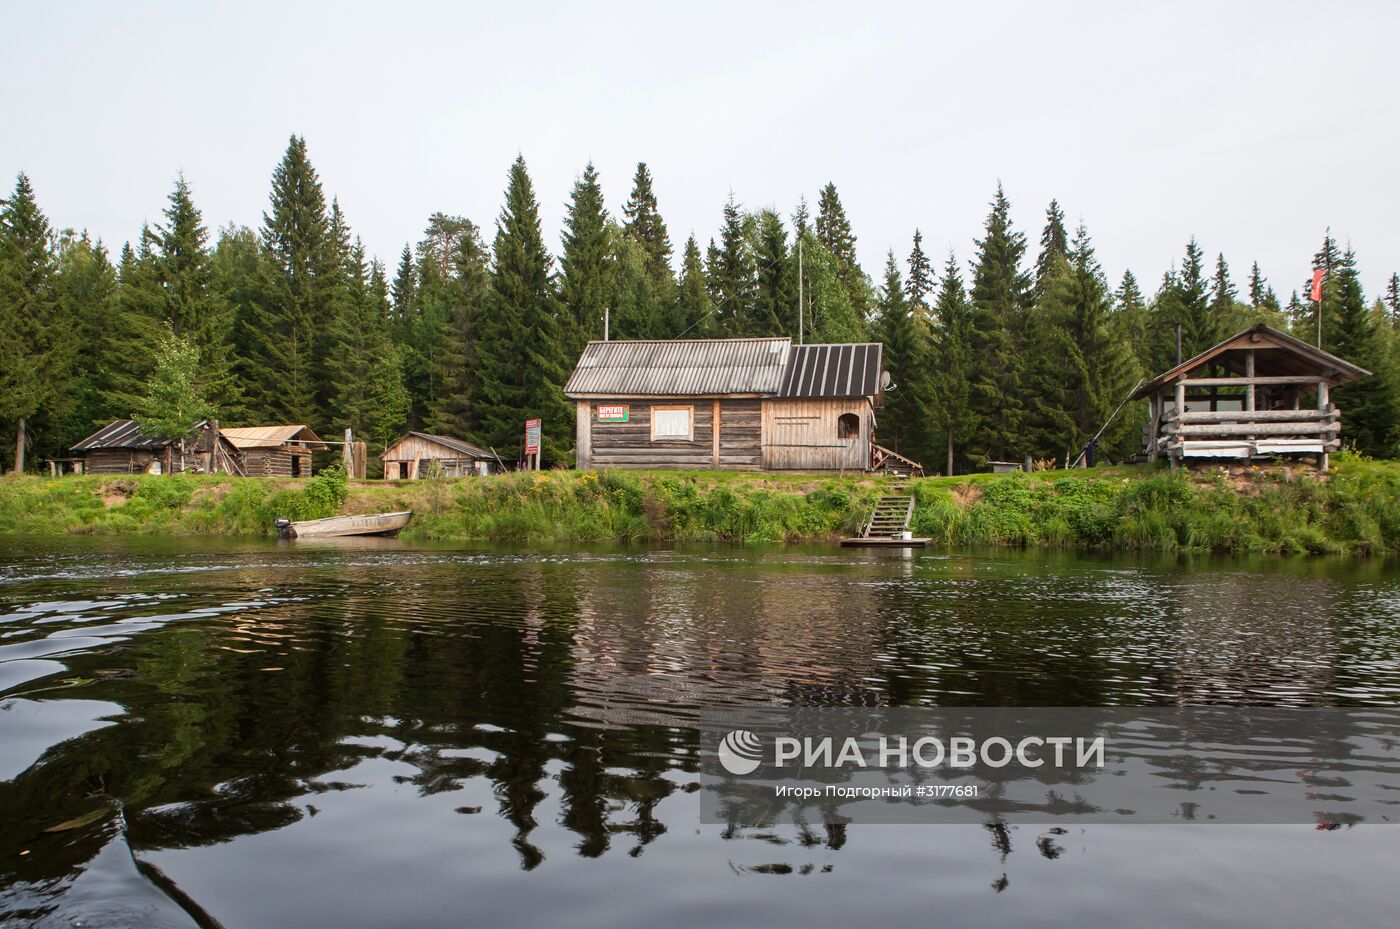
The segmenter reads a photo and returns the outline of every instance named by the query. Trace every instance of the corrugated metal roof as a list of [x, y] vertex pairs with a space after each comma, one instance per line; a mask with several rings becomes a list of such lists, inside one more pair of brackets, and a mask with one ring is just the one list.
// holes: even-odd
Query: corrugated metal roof
[[317, 435], [305, 425], [297, 424], [225, 428], [220, 432], [238, 449], [276, 447], [296, 439], [303, 447], [323, 450], [327, 447]]
[[408, 435], [432, 442], [475, 458], [484, 459], [490, 459], [494, 457], [492, 453], [463, 440], [445, 436], [410, 431]]
[[797, 398], [824, 398], [873, 396], [879, 392], [882, 352], [881, 343], [857, 343], [853, 344], [814, 344], [794, 346], [778, 396]]
[[120, 419], [112, 423], [70, 447], [74, 451], [119, 448], [151, 450], [159, 450], [172, 443], [168, 440], [149, 436], [142, 433], [139, 424], [130, 419]]
[[568, 396], [708, 396], [732, 394], [773, 395], [778, 391], [792, 342], [785, 338], [749, 339], [589, 342], [564, 390]]

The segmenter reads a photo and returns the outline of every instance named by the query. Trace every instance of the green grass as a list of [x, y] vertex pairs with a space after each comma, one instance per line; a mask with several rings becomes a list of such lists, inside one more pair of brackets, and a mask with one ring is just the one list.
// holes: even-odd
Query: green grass
[[[771, 543], [827, 540], [858, 532], [885, 480], [866, 476], [700, 471], [553, 471], [480, 478], [346, 483], [335, 471], [307, 481], [205, 477], [7, 477], [0, 482], [0, 532], [268, 535], [275, 517], [306, 519], [348, 512], [412, 509], [416, 514], [406, 538], [529, 542], [690, 540]], [[949, 546], [1024, 546], [1160, 552], [1400, 553], [1400, 463], [1373, 461], [1343, 454], [1328, 475], [1320, 476], [1306, 468], [1208, 468], [1176, 473], [1148, 466], [915, 480], [914, 532]]]

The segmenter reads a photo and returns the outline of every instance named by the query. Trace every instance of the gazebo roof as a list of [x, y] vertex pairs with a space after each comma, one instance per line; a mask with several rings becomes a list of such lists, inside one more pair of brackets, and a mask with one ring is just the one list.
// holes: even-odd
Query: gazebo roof
[[1228, 353], [1251, 349], [1265, 350], [1256, 357], [1256, 376], [1325, 376], [1334, 384], [1346, 383], [1371, 375], [1370, 371], [1261, 323], [1249, 327], [1157, 376], [1137, 389], [1132, 396], [1134, 400], [1149, 396], [1207, 363], [1217, 361], [1228, 369], [1238, 367], [1242, 375], [1242, 356]]

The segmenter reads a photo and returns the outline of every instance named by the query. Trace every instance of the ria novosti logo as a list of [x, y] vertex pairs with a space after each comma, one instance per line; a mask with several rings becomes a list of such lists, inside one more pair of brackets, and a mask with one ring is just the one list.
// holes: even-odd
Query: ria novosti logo
[[762, 741], [749, 730], [731, 730], [720, 742], [717, 753], [722, 767], [732, 775], [741, 776], [753, 773], [762, 763]]

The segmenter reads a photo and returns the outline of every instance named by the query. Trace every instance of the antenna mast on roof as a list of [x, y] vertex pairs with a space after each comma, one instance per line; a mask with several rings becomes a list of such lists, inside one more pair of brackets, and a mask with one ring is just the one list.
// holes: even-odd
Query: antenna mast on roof
[[799, 230], [797, 245], [799, 272], [799, 292], [798, 296], [799, 304], [799, 344], [803, 344], [803, 339], [804, 335], [803, 328], [804, 323], [803, 316], [803, 262], [802, 241], [803, 237]]
[[605, 304], [604, 327], [604, 337], [603, 341], [609, 341], [610, 307]]

